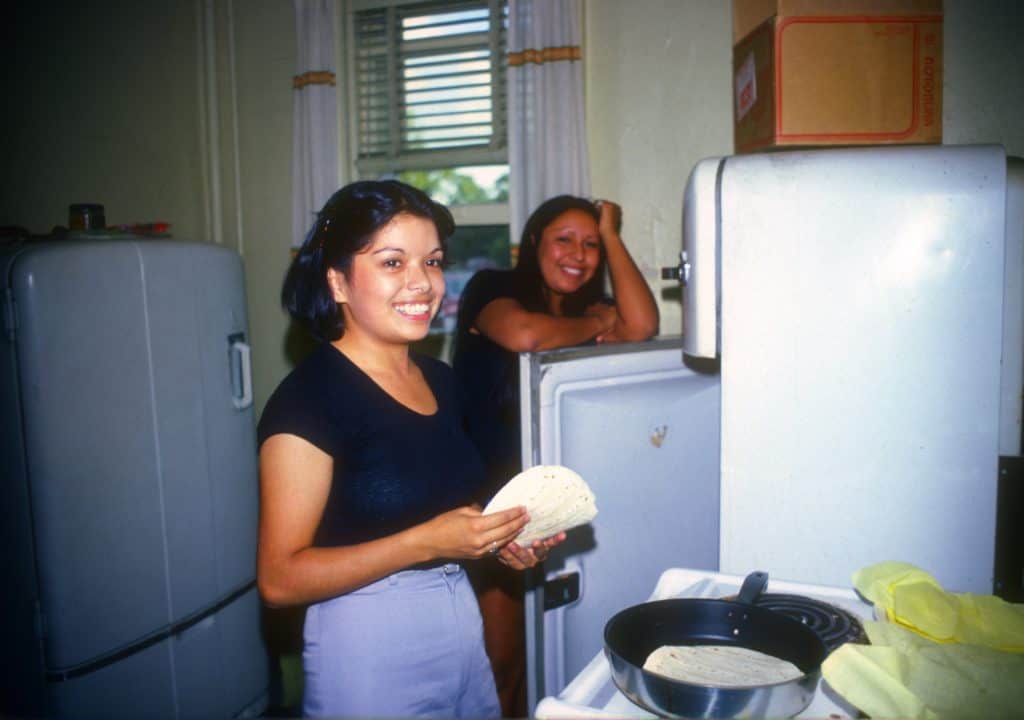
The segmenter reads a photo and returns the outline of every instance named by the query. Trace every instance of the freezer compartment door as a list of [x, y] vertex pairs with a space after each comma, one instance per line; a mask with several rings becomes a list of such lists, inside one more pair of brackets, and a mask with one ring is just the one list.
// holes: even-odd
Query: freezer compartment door
[[578, 471], [595, 492], [599, 513], [591, 524], [571, 531], [565, 543], [554, 550], [544, 566], [548, 592], [540, 584], [528, 591], [527, 608], [530, 708], [545, 694], [555, 694], [603, 648], [603, 625], [619, 609], [644, 600], [666, 567], [677, 566], [717, 569], [719, 500], [718, 467], [719, 384], [717, 375], [700, 374], [683, 365], [679, 338], [612, 349], [547, 353], [521, 357], [522, 388], [530, 397], [524, 400], [524, 466], [559, 463]]

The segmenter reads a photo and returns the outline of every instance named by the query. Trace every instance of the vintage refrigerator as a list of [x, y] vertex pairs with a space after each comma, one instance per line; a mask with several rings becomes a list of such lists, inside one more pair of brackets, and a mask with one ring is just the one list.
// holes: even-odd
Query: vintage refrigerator
[[[992, 593], [995, 579], [997, 488], [1011, 466], [1020, 481], [1024, 244], [1024, 164], [997, 146], [925, 146], [794, 151], [706, 159], [693, 168], [684, 191], [681, 265], [671, 270], [683, 283], [683, 335], [629, 345], [566, 349], [520, 356], [524, 464], [557, 463], [576, 468], [595, 490], [599, 513], [593, 524], [574, 532], [527, 585], [528, 696], [531, 710], [540, 697], [555, 695], [603, 648], [603, 626], [618, 609], [646, 600], [664, 569], [682, 567], [739, 574], [761, 569], [780, 580], [847, 588], [856, 569], [885, 560], [908, 561], [932, 573], [947, 590]], [[1021, 587], [1020, 550], [1000, 579]]]
[[60, 241], [27, 242], [5, 247], [0, 254], [3, 282], [3, 338], [0, 342], [0, 412], [3, 422], [0, 552], [5, 588], [0, 609], [2, 715], [59, 717], [228, 717], [262, 710], [268, 686], [268, 664], [260, 633], [260, 605], [254, 585], [258, 490], [243, 271], [238, 253], [212, 244], [134, 238], [98, 239], [79, 235]]

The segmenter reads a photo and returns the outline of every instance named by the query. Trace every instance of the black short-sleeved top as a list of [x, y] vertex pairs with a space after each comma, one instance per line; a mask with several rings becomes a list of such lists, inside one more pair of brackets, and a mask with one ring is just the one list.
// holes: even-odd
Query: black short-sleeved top
[[518, 354], [504, 349], [482, 334], [470, 332], [481, 310], [497, 298], [511, 298], [528, 308], [527, 295], [515, 271], [486, 269], [477, 272], [466, 285], [461, 295], [453, 357], [453, 367], [464, 388], [469, 433], [484, 459], [488, 478], [487, 497], [521, 469]]
[[316, 546], [352, 545], [390, 535], [474, 500], [479, 495], [484, 476], [481, 458], [465, 432], [459, 386], [450, 368], [440, 361], [416, 354], [412, 355], [437, 400], [438, 410], [434, 415], [424, 416], [399, 403], [332, 345], [323, 342], [284, 379], [267, 402], [256, 431], [260, 445], [273, 434], [286, 433], [302, 437], [334, 458], [333, 479], [328, 499], [315, 539]]

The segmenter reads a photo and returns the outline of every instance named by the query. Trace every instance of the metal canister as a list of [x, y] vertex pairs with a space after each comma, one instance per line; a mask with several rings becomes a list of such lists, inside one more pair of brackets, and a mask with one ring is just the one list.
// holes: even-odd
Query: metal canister
[[69, 205], [69, 229], [73, 231], [103, 230], [106, 226], [104, 207], [102, 204], [86, 203]]

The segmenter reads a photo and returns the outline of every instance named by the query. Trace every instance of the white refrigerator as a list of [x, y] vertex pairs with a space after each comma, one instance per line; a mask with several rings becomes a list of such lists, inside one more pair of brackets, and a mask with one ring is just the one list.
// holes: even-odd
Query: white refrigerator
[[267, 699], [268, 663], [260, 629], [260, 604], [254, 584], [258, 491], [243, 271], [238, 253], [212, 244], [133, 238], [107, 240], [74, 235], [63, 241], [27, 242], [0, 251], [3, 286], [3, 335], [0, 339], [0, 415], [3, 427], [0, 496], [0, 569], [6, 586], [0, 600], [0, 714], [25, 717], [170, 718], [228, 717], [261, 710]]
[[681, 266], [671, 271], [683, 281], [683, 335], [635, 345], [581, 348], [520, 356], [524, 464], [557, 463], [576, 468], [595, 490], [599, 513], [592, 526], [576, 531], [529, 584], [527, 600], [529, 702], [558, 693], [603, 648], [603, 626], [615, 611], [646, 600], [663, 570], [681, 566], [737, 574], [763, 569], [776, 579], [850, 589], [854, 571], [884, 560], [907, 561], [927, 570], [949, 591], [994, 592], [998, 476], [1020, 456], [1024, 339], [1024, 164], [997, 146], [910, 146], [778, 152], [703, 160], [693, 169], [684, 190]]

